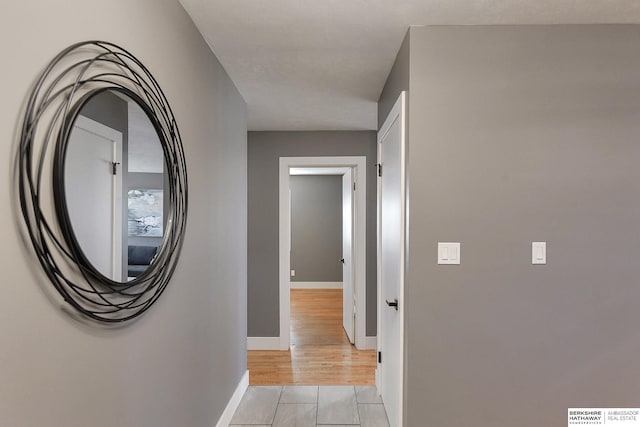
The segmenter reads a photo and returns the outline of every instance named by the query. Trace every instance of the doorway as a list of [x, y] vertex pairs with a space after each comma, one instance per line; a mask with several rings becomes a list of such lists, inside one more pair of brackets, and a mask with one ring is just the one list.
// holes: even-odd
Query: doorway
[[386, 408], [390, 426], [399, 427], [403, 425], [402, 418], [404, 375], [404, 313], [405, 301], [404, 297], [408, 219], [406, 205], [405, 110], [405, 92], [402, 92], [385, 121], [378, 135], [379, 180], [378, 185], [378, 353], [378, 365], [376, 375], [376, 384]]
[[[375, 355], [376, 337], [366, 337], [365, 323], [366, 271], [366, 156], [350, 157], [319, 157], [279, 158], [279, 310], [280, 328], [278, 337], [253, 338], [248, 354], [248, 364], [251, 374], [251, 385], [311, 384], [316, 385], [356, 384], [374, 386], [376, 361]], [[342, 247], [337, 249], [350, 269], [338, 264], [343, 282], [350, 291], [343, 293], [343, 289], [291, 289], [291, 171], [297, 173], [296, 169], [313, 169], [314, 173], [339, 175], [340, 193], [345, 199], [343, 215], [352, 219], [346, 223], [351, 227], [345, 234], [352, 238], [343, 240], [344, 253]], [[330, 323], [331, 333], [323, 336], [330, 342], [323, 342], [318, 337], [327, 331], [318, 330], [318, 323]], [[315, 330], [302, 332], [304, 336], [302, 341], [295, 335], [301, 327]], [[351, 325], [343, 323], [344, 319], [353, 321]], [[347, 336], [352, 329], [352, 343]], [[324, 291], [327, 295], [310, 295]], [[338, 256], [334, 256], [334, 262], [339, 264]], [[299, 298], [304, 292], [308, 298]], [[352, 311], [345, 315], [343, 309]], [[292, 335], [296, 341], [292, 346]]]
[[290, 280], [291, 308], [291, 345], [316, 343], [355, 344], [355, 302], [353, 261], [354, 257], [354, 230], [355, 214], [353, 169], [349, 167], [333, 168], [290, 168], [290, 254], [291, 276]]
[[[344, 268], [345, 280], [343, 280], [343, 320], [348, 336], [350, 328], [353, 332], [352, 339], [357, 349], [365, 349], [367, 341], [365, 336], [366, 314], [365, 258], [366, 238], [365, 232], [366, 220], [366, 178], [365, 174], [366, 160], [364, 156], [347, 157], [280, 157], [279, 198], [279, 250], [280, 328], [280, 350], [289, 350], [291, 343], [291, 223], [290, 177], [292, 171], [308, 170], [312, 169], [319, 174], [327, 174], [331, 171], [335, 174], [343, 174], [343, 183], [349, 178], [348, 185], [350, 189], [354, 188], [351, 207], [353, 213], [351, 250], [345, 258], [345, 264], [351, 257], [350, 268]], [[353, 319], [353, 328], [349, 323]]]

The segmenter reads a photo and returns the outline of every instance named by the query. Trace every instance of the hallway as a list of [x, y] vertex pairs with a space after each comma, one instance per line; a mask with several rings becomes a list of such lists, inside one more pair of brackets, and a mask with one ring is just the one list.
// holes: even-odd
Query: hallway
[[375, 385], [374, 374], [376, 366], [375, 350], [357, 350], [349, 342], [342, 326], [342, 289], [291, 289], [291, 347], [289, 351], [248, 351], [248, 365], [251, 385]]

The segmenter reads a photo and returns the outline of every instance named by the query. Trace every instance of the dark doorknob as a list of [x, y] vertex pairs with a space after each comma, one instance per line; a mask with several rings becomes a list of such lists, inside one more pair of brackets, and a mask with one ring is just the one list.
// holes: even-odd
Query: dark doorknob
[[340, 262], [344, 264], [345, 263], [345, 259], [343, 258], [339, 260]]
[[398, 301], [399, 300], [395, 299], [392, 301], [386, 300], [386, 304], [390, 307], [394, 307], [397, 312], [398, 310]]

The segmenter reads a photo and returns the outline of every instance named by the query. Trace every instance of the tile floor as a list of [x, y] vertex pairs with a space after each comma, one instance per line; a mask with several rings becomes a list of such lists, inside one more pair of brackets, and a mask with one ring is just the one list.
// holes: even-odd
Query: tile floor
[[230, 427], [313, 427], [320, 426], [343, 427], [389, 427], [386, 412], [374, 386], [250, 386], [244, 396], [231, 422]]

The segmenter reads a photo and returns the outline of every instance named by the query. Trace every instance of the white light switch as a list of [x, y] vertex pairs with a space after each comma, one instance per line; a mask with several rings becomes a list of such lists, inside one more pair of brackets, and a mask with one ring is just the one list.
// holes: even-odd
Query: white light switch
[[532, 242], [532, 264], [546, 264], [546, 242]]
[[460, 242], [438, 242], [438, 257], [437, 264], [460, 264], [460, 260], [461, 256], [460, 251]]
[[291, 272], [291, 277], [295, 277], [296, 273], [296, 271], [292, 269]]

